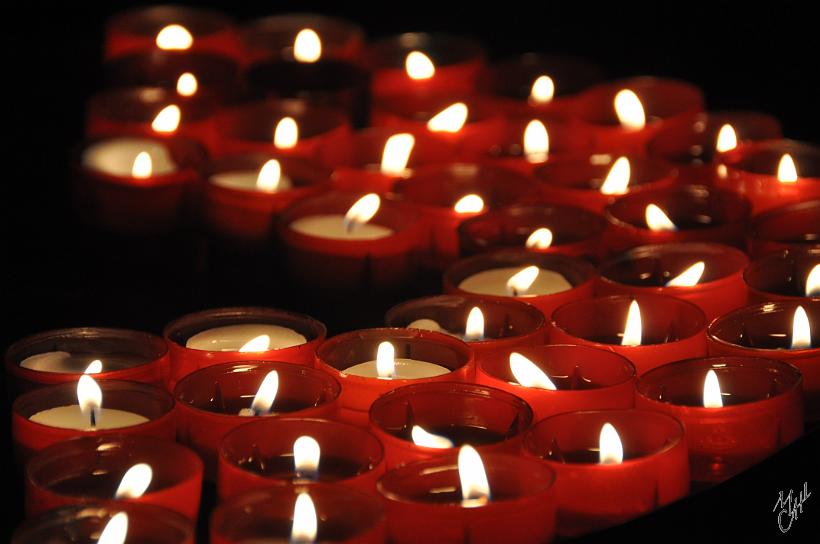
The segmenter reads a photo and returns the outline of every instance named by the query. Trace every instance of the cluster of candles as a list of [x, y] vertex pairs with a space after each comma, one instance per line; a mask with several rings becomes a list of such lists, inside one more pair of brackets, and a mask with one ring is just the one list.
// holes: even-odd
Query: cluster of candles
[[66, 542], [80, 534], [89, 543], [192, 542], [203, 481], [215, 483], [221, 502], [211, 514], [212, 543], [287, 540], [294, 542], [543, 542], [621, 523], [737, 474], [801, 436], [805, 422], [820, 421], [820, 191], [818, 147], [781, 139], [779, 123], [768, 115], [748, 112], [705, 113], [700, 90], [683, 82], [647, 78], [601, 83], [597, 69], [581, 60], [533, 55], [491, 65], [471, 40], [445, 35], [408, 34], [367, 45], [356, 25], [322, 16], [275, 16], [237, 27], [221, 14], [187, 8], [140, 9], [111, 19], [106, 31], [106, 69], [113, 87], [90, 99], [87, 137], [77, 164], [77, 195], [84, 217], [99, 227], [134, 234], [161, 233], [195, 219], [212, 234], [270, 252], [278, 242], [296, 283], [357, 295], [402, 287], [424, 269], [442, 273], [444, 294], [404, 302], [387, 311], [384, 326], [327, 337], [324, 324], [304, 315], [266, 308], [224, 308], [187, 315], [167, 325], [162, 337], [119, 329], [81, 328], [45, 332], [18, 341], [6, 352], [6, 370], [14, 392], [13, 439], [25, 480], [28, 515], [13, 542]]

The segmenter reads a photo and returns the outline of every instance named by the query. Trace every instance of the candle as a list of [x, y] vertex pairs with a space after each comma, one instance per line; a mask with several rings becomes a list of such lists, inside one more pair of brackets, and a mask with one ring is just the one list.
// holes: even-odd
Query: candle
[[748, 289], [750, 303], [759, 303], [780, 300], [794, 300], [806, 298], [815, 299], [820, 298], [820, 249], [809, 249], [804, 251], [796, 250], [788, 250], [757, 259], [744, 270], [743, 278]]
[[332, 214], [301, 217], [290, 223], [289, 227], [293, 230], [304, 235], [337, 240], [369, 240], [383, 238], [391, 235], [395, 232], [388, 227], [367, 222], [377, 213], [381, 200], [374, 192], [362, 197], [354, 203], [345, 215]]
[[458, 285], [458, 290], [479, 294], [499, 296], [523, 296], [530, 295], [534, 296], [547, 295], [564, 291], [572, 288], [571, 284], [559, 273], [532, 265], [524, 268], [512, 267], [505, 267], [481, 271], [465, 278]]
[[[258, 323], [246, 323], [242, 324], [221, 326], [199, 332], [188, 338], [185, 344], [185, 348], [217, 352], [251, 352], [256, 353], [287, 348], [303, 344], [308, 341], [302, 334], [290, 328], [277, 325]], [[249, 342], [260, 337], [264, 337], [256, 343], [249, 346]]]
[[746, 242], [750, 256], [755, 258], [786, 249], [804, 249], [820, 247], [820, 233], [816, 227], [820, 222], [820, 198], [776, 208], [754, 217], [749, 225]]
[[433, 377], [449, 373], [450, 369], [434, 363], [405, 358], [395, 359], [395, 348], [388, 342], [383, 342], [379, 344], [375, 360], [355, 364], [343, 370], [345, 374], [362, 377], [386, 379], [415, 379]]

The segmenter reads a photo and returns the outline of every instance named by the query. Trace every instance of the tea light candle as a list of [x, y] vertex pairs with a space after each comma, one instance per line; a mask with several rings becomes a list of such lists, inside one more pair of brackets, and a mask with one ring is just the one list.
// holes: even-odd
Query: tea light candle
[[807, 249], [820, 247], [820, 229], [816, 226], [820, 224], [820, 199], [815, 199], [775, 208], [752, 218], [747, 233], [746, 244], [751, 258], [758, 258], [768, 254], [788, 249]]
[[501, 296], [547, 295], [571, 289], [572, 285], [559, 273], [534, 266], [524, 268], [506, 267], [481, 271], [466, 278], [457, 285], [459, 289], [471, 293]]
[[[188, 338], [185, 344], [185, 348], [218, 352], [264, 352], [274, 349], [283, 349], [307, 343], [305, 336], [290, 328], [278, 325], [262, 323], [243, 323], [245, 324], [228, 325], [217, 327], [199, 332]], [[267, 337], [254, 344], [248, 345], [251, 341], [260, 337]]]
[[153, 139], [123, 136], [104, 139], [94, 142], [84, 149], [82, 153], [81, 163], [84, 168], [105, 174], [122, 177], [131, 177], [136, 169], [135, 162], [141, 154], [147, 154], [150, 162], [153, 175], [163, 175], [175, 172], [178, 168], [175, 163], [168, 147], [164, 142]]
[[750, 302], [754, 304], [777, 300], [820, 299], [820, 248], [801, 250], [787, 250], [769, 255], [756, 260], [745, 269], [743, 278], [748, 289]]
[[351, 366], [343, 370], [345, 374], [356, 376], [383, 379], [415, 379], [432, 377], [449, 373], [450, 369], [430, 362], [404, 358], [395, 359], [395, 348], [388, 342], [381, 342], [378, 347], [376, 359]]

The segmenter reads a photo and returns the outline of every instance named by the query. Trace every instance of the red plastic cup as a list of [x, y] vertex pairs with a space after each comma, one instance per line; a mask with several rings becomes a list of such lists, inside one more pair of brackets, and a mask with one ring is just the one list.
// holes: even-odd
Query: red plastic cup
[[820, 232], [817, 226], [820, 222], [820, 199], [789, 205], [774, 209], [753, 218], [749, 226], [746, 242], [750, 258], [755, 259], [773, 253], [787, 249], [804, 249], [820, 247]]
[[820, 264], [820, 248], [803, 250], [786, 250], [757, 259], [747, 266], [743, 274], [743, 278], [748, 290], [750, 303], [755, 304], [770, 301], [788, 300], [801, 302], [806, 299], [820, 300], [820, 293], [809, 296], [809, 275], [814, 268]]

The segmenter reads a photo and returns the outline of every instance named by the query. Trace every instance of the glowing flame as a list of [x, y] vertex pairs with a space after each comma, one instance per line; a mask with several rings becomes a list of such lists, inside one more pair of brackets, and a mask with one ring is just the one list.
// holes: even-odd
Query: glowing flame
[[613, 164], [600, 188], [600, 193], [608, 195], [618, 195], [626, 193], [629, 183], [631, 175], [631, 168], [629, 160], [625, 157], [619, 157]]
[[315, 542], [318, 530], [318, 521], [315, 506], [311, 498], [307, 492], [301, 492], [297, 497], [294, 508], [293, 521], [290, 538], [290, 544], [311, 544]]
[[445, 449], [455, 447], [452, 441], [445, 437], [434, 434], [427, 431], [418, 425], [413, 425], [411, 432], [411, 436], [414, 444], [419, 446], [438, 449]]
[[484, 466], [481, 458], [477, 451], [471, 446], [465, 445], [460, 448], [458, 456], [458, 469], [462, 495], [462, 506], [471, 507], [484, 505], [490, 498], [490, 489]]
[[675, 231], [678, 230], [676, 226], [661, 208], [654, 204], [650, 204], [646, 207], [645, 214], [645, 218], [648, 228], [653, 231]]
[[392, 134], [386, 141], [383, 152], [380, 169], [384, 175], [398, 176], [403, 174], [406, 168], [411, 153], [415, 143], [415, 139], [413, 135], [408, 133]]
[[525, 387], [549, 390], [557, 390], [556, 386], [544, 372], [528, 358], [516, 352], [512, 352], [509, 357], [509, 363], [510, 369], [514, 377], [519, 384]]
[[525, 268], [516, 273], [509, 278], [506, 284], [507, 292], [514, 296], [519, 296], [525, 294], [535, 281], [539, 274], [539, 268], [533, 265]]
[[292, 149], [297, 145], [299, 133], [298, 125], [294, 119], [290, 117], [283, 117], [277, 124], [274, 131], [274, 146], [278, 149]]
[[102, 392], [96, 381], [87, 374], [83, 374], [79, 379], [77, 389], [77, 393], [78, 403], [83, 417], [88, 418], [94, 427], [99, 421], [102, 405]]
[[115, 499], [133, 499], [141, 497], [150, 485], [153, 477], [153, 472], [149, 464], [142, 463], [134, 465], [126, 471], [115, 493]]
[[163, 133], [172, 133], [176, 131], [179, 125], [181, 118], [181, 111], [178, 106], [172, 104], [162, 109], [153, 120], [151, 124], [152, 129], [156, 132]]
[[778, 165], [777, 176], [778, 181], [782, 183], [795, 183], [798, 179], [798, 175], [795, 163], [790, 154], [786, 153], [781, 158]]
[[531, 102], [537, 104], [545, 104], [551, 102], [554, 96], [555, 90], [554, 80], [546, 75], [542, 75], [534, 80], [531, 88], [530, 99]]
[[449, 106], [432, 117], [427, 124], [427, 128], [433, 132], [442, 132], [455, 133], [461, 130], [466, 122], [468, 115], [468, 109], [465, 103], [458, 102]]
[[241, 346], [238, 351], [242, 353], [255, 353], [267, 351], [269, 349], [271, 340], [269, 335], [264, 334], [253, 338]]
[[395, 348], [390, 342], [384, 341], [379, 344], [377, 349], [376, 364], [378, 378], [391, 379], [396, 377], [395, 356]]
[[473, 307], [468, 315], [465, 332], [465, 340], [470, 341], [482, 340], [484, 336], [485, 323], [482, 311], [477, 307]]
[[526, 248], [535, 249], [545, 249], [551, 247], [553, 240], [553, 234], [550, 229], [542, 227], [533, 231], [527, 239], [525, 245]]
[[812, 345], [811, 331], [807, 313], [802, 306], [798, 306], [794, 313], [793, 322], [793, 326], [791, 344], [791, 349], [810, 349]]
[[83, 372], [85, 374], [92, 374], [101, 373], [103, 366], [101, 360], [97, 359], [92, 361]]
[[646, 118], [643, 106], [637, 95], [632, 91], [628, 89], [624, 89], [617, 93], [614, 100], [614, 105], [617, 117], [620, 123], [625, 129], [632, 130], [639, 130], [644, 128], [646, 124]]
[[343, 223], [344, 227], [347, 231], [351, 231], [358, 226], [366, 223], [372, 219], [378, 211], [380, 206], [380, 197], [374, 193], [369, 193], [358, 200], [351, 206], [344, 216]]
[[405, 67], [407, 75], [414, 80], [420, 80], [429, 79], [435, 75], [435, 66], [428, 56], [418, 51], [412, 51], [407, 56], [405, 60]]
[[180, 75], [177, 82], [176, 89], [179, 95], [187, 97], [193, 96], [198, 91], [198, 83], [196, 77], [191, 73], [187, 72]]
[[318, 35], [314, 30], [306, 28], [299, 31], [294, 41], [293, 50], [294, 59], [302, 63], [314, 63], [320, 59], [322, 52], [322, 46], [321, 41]]
[[820, 264], [814, 266], [808, 275], [806, 280], [805, 293], [807, 297], [811, 297], [820, 296]]
[[599, 464], [620, 464], [623, 460], [623, 446], [619, 436], [614, 426], [609, 423], [605, 423], [602, 427], [599, 438]]
[[281, 166], [278, 160], [274, 159], [270, 159], [262, 166], [258, 174], [256, 184], [256, 188], [260, 191], [272, 193], [277, 191], [281, 178]]
[[178, 24], [171, 24], [161, 29], [157, 35], [155, 40], [156, 44], [160, 49], [167, 50], [188, 50], [193, 44], [193, 37], [189, 31], [183, 26]]
[[469, 194], [459, 199], [454, 206], [454, 211], [459, 214], [470, 213], [480, 213], [484, 208], [484, 201], [479, 195], [473, 194]]
[[296, 473], [301, 477], [305, 477], [315, 479], [317, 474], [321, 456], [321, 450], [318, 442], [313, 438], [309, 436], [300, 436], [294, 441], [293, 448], [294, 465]]
[[721, 392], [718, 377], [714, 370], [710, 369], [707, 373], [705, 378], [703, 392], [703, 406], [707, 408], [718, 408], [723, 407], [722, 395]]
[[132, 167], [132, 177], [138, 179], [144, 179], [149, 178], [152, 174], [153, 166], [151, 157], [149, 153], [143, 150], [142, 152], [138, 153], [134, 160]]
[[636, 346], [641, 345], [642, 337], [642, 324], [640, 308], [636, 300], [633, 300], [629, 307], [626, 323], [621, 343], [622, 346]]
[[124, 544], [128, 533], [128, 515], [124, 512], [120, 512], [113, 516], [107, 523], [100, 534], [97, 544]]
[[680, 274], [670, 280], [666, 284], [667, 287], [689, 287], [697, 285], [701, 278], [705, 269], [705, 263], [702, 261], [698, 261]]
[[729, 124], [723, 124], [720, 129], [717, 137], [716, 148], [717, 152], [726, 152], [736, 148], [738, 144], [737, 135], [733, 127]]
[[[277, 395], [279, 386], [279, 379], [278, 372], [274, 370], [268, 373], [263, 380], [251, 404], [249, 415], [263, 415], [269, 413]], [[241, 415], [245, 415], [247, 412], [241, 412]]]
[[549, 136], [545, 126], [540, 120], [531, 120], [525, 128], [523, 140], [524, 153], [527, 161], [533, 163], [544, 162], [547, 158], [549, 150]]

